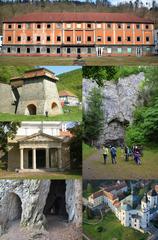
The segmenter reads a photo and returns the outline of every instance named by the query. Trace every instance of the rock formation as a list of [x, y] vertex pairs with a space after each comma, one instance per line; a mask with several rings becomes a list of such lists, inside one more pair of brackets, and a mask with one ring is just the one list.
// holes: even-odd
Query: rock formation
[[[143, 104], [143, 99], [140, 98], [140, 91], [141, 93], [140, 86], [145, 77], [143, 72], [131, 75], [127, 77], [121, 78], [116, 82], [112, 81], [105, 81], [104, 87], [100, 87], [103, 98], [103, 104], [102, 106], [104, 114], [104, 128], [101, 135], [99, 141], [95, 144], [99, 145], [105, 143], [114, 143], [119, 144], [124, 141], [124, 126], [127, 124], [132, 122], [133, 118], [133, 112], [137, 106]], [[88, 107], [88, 102], [87, 98], [90, 92], [94, 87], [99, 87], [95, 81], [91, 80], [83, 79], [83, 98], [84, 110], [87, 111]]]
[[[14, 221], [19, 219], [21, 227], [26, 227], [30, 229], [38, 230], [39, 233], [45, 231], [47, 228], [47, 216], [44, 212], [44, 209], [49, 207], [46, 207], [48, 196], [48, 194], [54, 196], [51, 199], [53, 205], [53, 198], [54, 200], [56, 195], [54, 186], [60, 181], [58, 180], [51, 181], [49, 180], [0, 180], [0, 236], [6, 232], [9, 226], [10, 222]], [[75, 224], [76, 228], [81, 227], [82, 220], [81, 216], [82, 212], [81, 207], [81, 184], [80, 180], [60, 180], [64, 182], [66, 187], [63, 195], [65, 199], [65, 206], [68, 217], [68, 222]], [[60, 186], [58, 183], [58, 190], [60, 193]], [[60, 203], [58, 201], [58, 206]]]

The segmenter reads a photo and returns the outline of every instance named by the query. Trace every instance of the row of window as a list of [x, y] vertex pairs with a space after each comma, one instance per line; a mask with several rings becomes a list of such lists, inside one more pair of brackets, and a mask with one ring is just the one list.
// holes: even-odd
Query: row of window
[[[41, 53], [41, 48], [37, 47], [36, 49], [36, 53]], [[56, 51], [57, 54], [61, 54], [61, 48], [57, 48]], [[49, 48], [46, 48], [46, 53], [51, 53], [51, 48], [47, 47]], [[67, 54], [70, 54], [71, 52], [71, 48], [67, 48], [66, 51]], [[90, 54], [91, 54], [92, 50], [91, 48], [87, 48], [87, 53]], [[27, 46], [26, 51], [27, 53], [31, 53], [31, 49], [28, 47]], [[21, 49], [20, 47], [16, 49], [17, 54], [18, 53], [21, 53]], [[77, 48], [77, 54], [80, 54], [81, 52], [81, 48]], [[11, 53], [11, 49], [9, 46], [7, 49], [7, 53]]]
[[[67, 36], [66, 39], [67, 42], [71, 42], [72, 40], [73, 39], [69, 36]], [[81, 36], [77, 36], [76, 41], [77, 39], [77, 43], [81, 43]], [[87, 36], [87, 42], [91, 42], [92, 41], [92, 37], [91, 36]], [[61, 36], [57, 36], [56, 38], [57, 42], [61, 42]], [[100, 36], [97, 37], [97, 42], [101, 42], [102, 41], [102, 37]], [[118, 42], [122, 42], [122, 37], [120, 36], [118, 36], [117, 39]], [[131, 42], [131, 37], [129, 36], [127, 36], [126, 39], [127, 42]], [[40, 42], [41, 41], [41, 37], [39, 36], [37, 36], [36, 39], [37, 42]], [[108, 42], [111, 42], [112, 41], [112, 37], [110, 36], [108, 36], [107, 39]], [[141, 37], [139, 36], [137, 36], [136, 39], [137, 42], [140, 42], [141, 41]], [[46, 36], [46, 41], [51, 41], [51, 37], [50, 36]], [[17, 39], [18, 42], [21, 42], [22, 39], [21, 36], [18, 36]], [[31, 37], [29, 36], [28, 35], [26, 39], [28, 42], [31, 41]], [[149, 42], [150, 41], [150, 37], [148, 36], [146, 36], [146, 42]], [[8, 41], [12, 41], [12, 37], [10, 36], [8, 36]]]
[[[93, 24], [89, 23], [87, 23], [86, 26], [87, 29], [91, 29], [93, 28]], [[123, 28], [123, 24], [121, 23], [120, 23], [116, 24], [116, 25], [118, 29], [122, 29]], [[66, 28], [71, 29], [73, 26], [73, 24], [71, 23], [67, 23], [66, 26]], [[62, 23], [56, 23], [56, 28], [60, 29], [61, 27], [62, 29]], [[41, 29], [43, 25], [41, 24], [37, 24], [35, 25], [36, 29]], [[102, 28], [102, 24], [101, 23], [97, 23], [96, 26], [96, 28]], [[29, 29], [31, 28], [31, 24], [30, 23], [26, 23], [26, 28]], [[24, 28], [23, 27], [23, 25], [21, 24], [17, 24], [17, 28], [20, 29]], [[80, 24], [82, 23], [77, 23], [76, 26], [76, 28], [80, 29], [82, 25]], [[128, 29], [132, 29], [131, 24], [126, 24], [126, 28]], [[49, 29], [51, 29], [52, 25], [50, 24], [46, 24], [46, 28]], [[107, 26], [108, 29], [112, 28], [112, 23], [108, 23]], [[141, 28], [141, 24], [136, 24], [136, 29], [140, 29]], [[7, 28], [10, 29], [12, 29], [13, 25], [12, 24], [8, 24]], [[150, 27], [150, 25], [149, 24], [145, 24], [145, 29], [149, 29]]]
[[[126, 50], [120, 47], [116, 48], [114, 51], [120, 54], [126, 51], [129, 55], [130, 54], [132, 53], [132, 49], [133, 48], [129, 47], [128, 46]], [[91, 54], [92, 53], [92, 49], [93, 48], [90, 47], [86, 48], [87, 50], [87, 54]], [[72, 52], [72, 48], [66, 48], [66, 52], [67, 54], [71, 54]], [[61, 54], [61, 48], [60, 47], [56, 48], [56, 54]], [[82, 53], [82, 49], [81, 48], [77, 48], [76, 51], [77, 54], [81, 54]], [[113, 50], [109, 47], [110, 48], [106, 48], [108, 49], [106, 50], [108, 54], [111, 54]], [[41, 53], [41, 48], [39, 47], [36, 48], [36, 53]], [[51, 48], [47, 47], [46, 49], [46, 53], [51, 53]], [[31, 48], [27, 47], [26, 50], [27, 53], [31, 53]], [[21, 53], [21, 49], [19, 46], [16, 50], [17, 53]], [[9, 46], [7, 49], [8, 54], [9, 53], [11, 53], [11, 49]], [[150, 48], [146, 48], [147, 53], [149, 50], [150, 52]], [[84, 51], [85, 54], [85, 49]]]

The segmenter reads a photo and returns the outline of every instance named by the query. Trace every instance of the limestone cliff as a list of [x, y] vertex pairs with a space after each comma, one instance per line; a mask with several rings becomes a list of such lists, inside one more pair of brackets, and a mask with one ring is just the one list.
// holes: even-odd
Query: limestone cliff
[[[113, 142], [117, 143], [123, 142], [124, 136], [124, 126], [127, 124], [132, 122], [133, 118], [133, 112], [137, 106], [143, 103], [143, 99], [140, 98], [140, 83], [145, 79], [144, 73], [140, 73], [135, 75], [134, 74], [124, 78], [120, 78], [117, 82], [111, 81], [105, 81], [104, 87], [100, 87], [100, 90], [103, 96], [103, 104], [102, 106], [104, 114], [104, 128], [100, 137], [100, 139], [96, 144], [100, 145], [100, 144]], [[94, 87], [99, 87], [95, 81], [91, 80], [84, 79], [83, 84], [83, 98], [84, 110], [87, 111], [88, 105], [87, 98], [90, 92]]]

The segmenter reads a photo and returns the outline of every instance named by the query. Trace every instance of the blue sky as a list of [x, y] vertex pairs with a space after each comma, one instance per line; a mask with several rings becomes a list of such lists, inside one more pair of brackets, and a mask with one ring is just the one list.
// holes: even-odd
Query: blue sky
[[80, 66], [41, 66], [39, 67], [44, 67], [54, 72], [56, 75], [67, 72], [77, 69], [80, 69], [82, 67]]

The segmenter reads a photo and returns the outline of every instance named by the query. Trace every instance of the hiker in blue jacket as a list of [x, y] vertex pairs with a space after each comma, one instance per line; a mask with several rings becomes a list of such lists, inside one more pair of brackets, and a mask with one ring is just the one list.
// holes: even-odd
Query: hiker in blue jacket
[[110, 150], [112, 162], [112, 164], [116, 164], [117, 163], [116, 160], [116, 151], [117, 153], [116, 147], [112, 146]]

